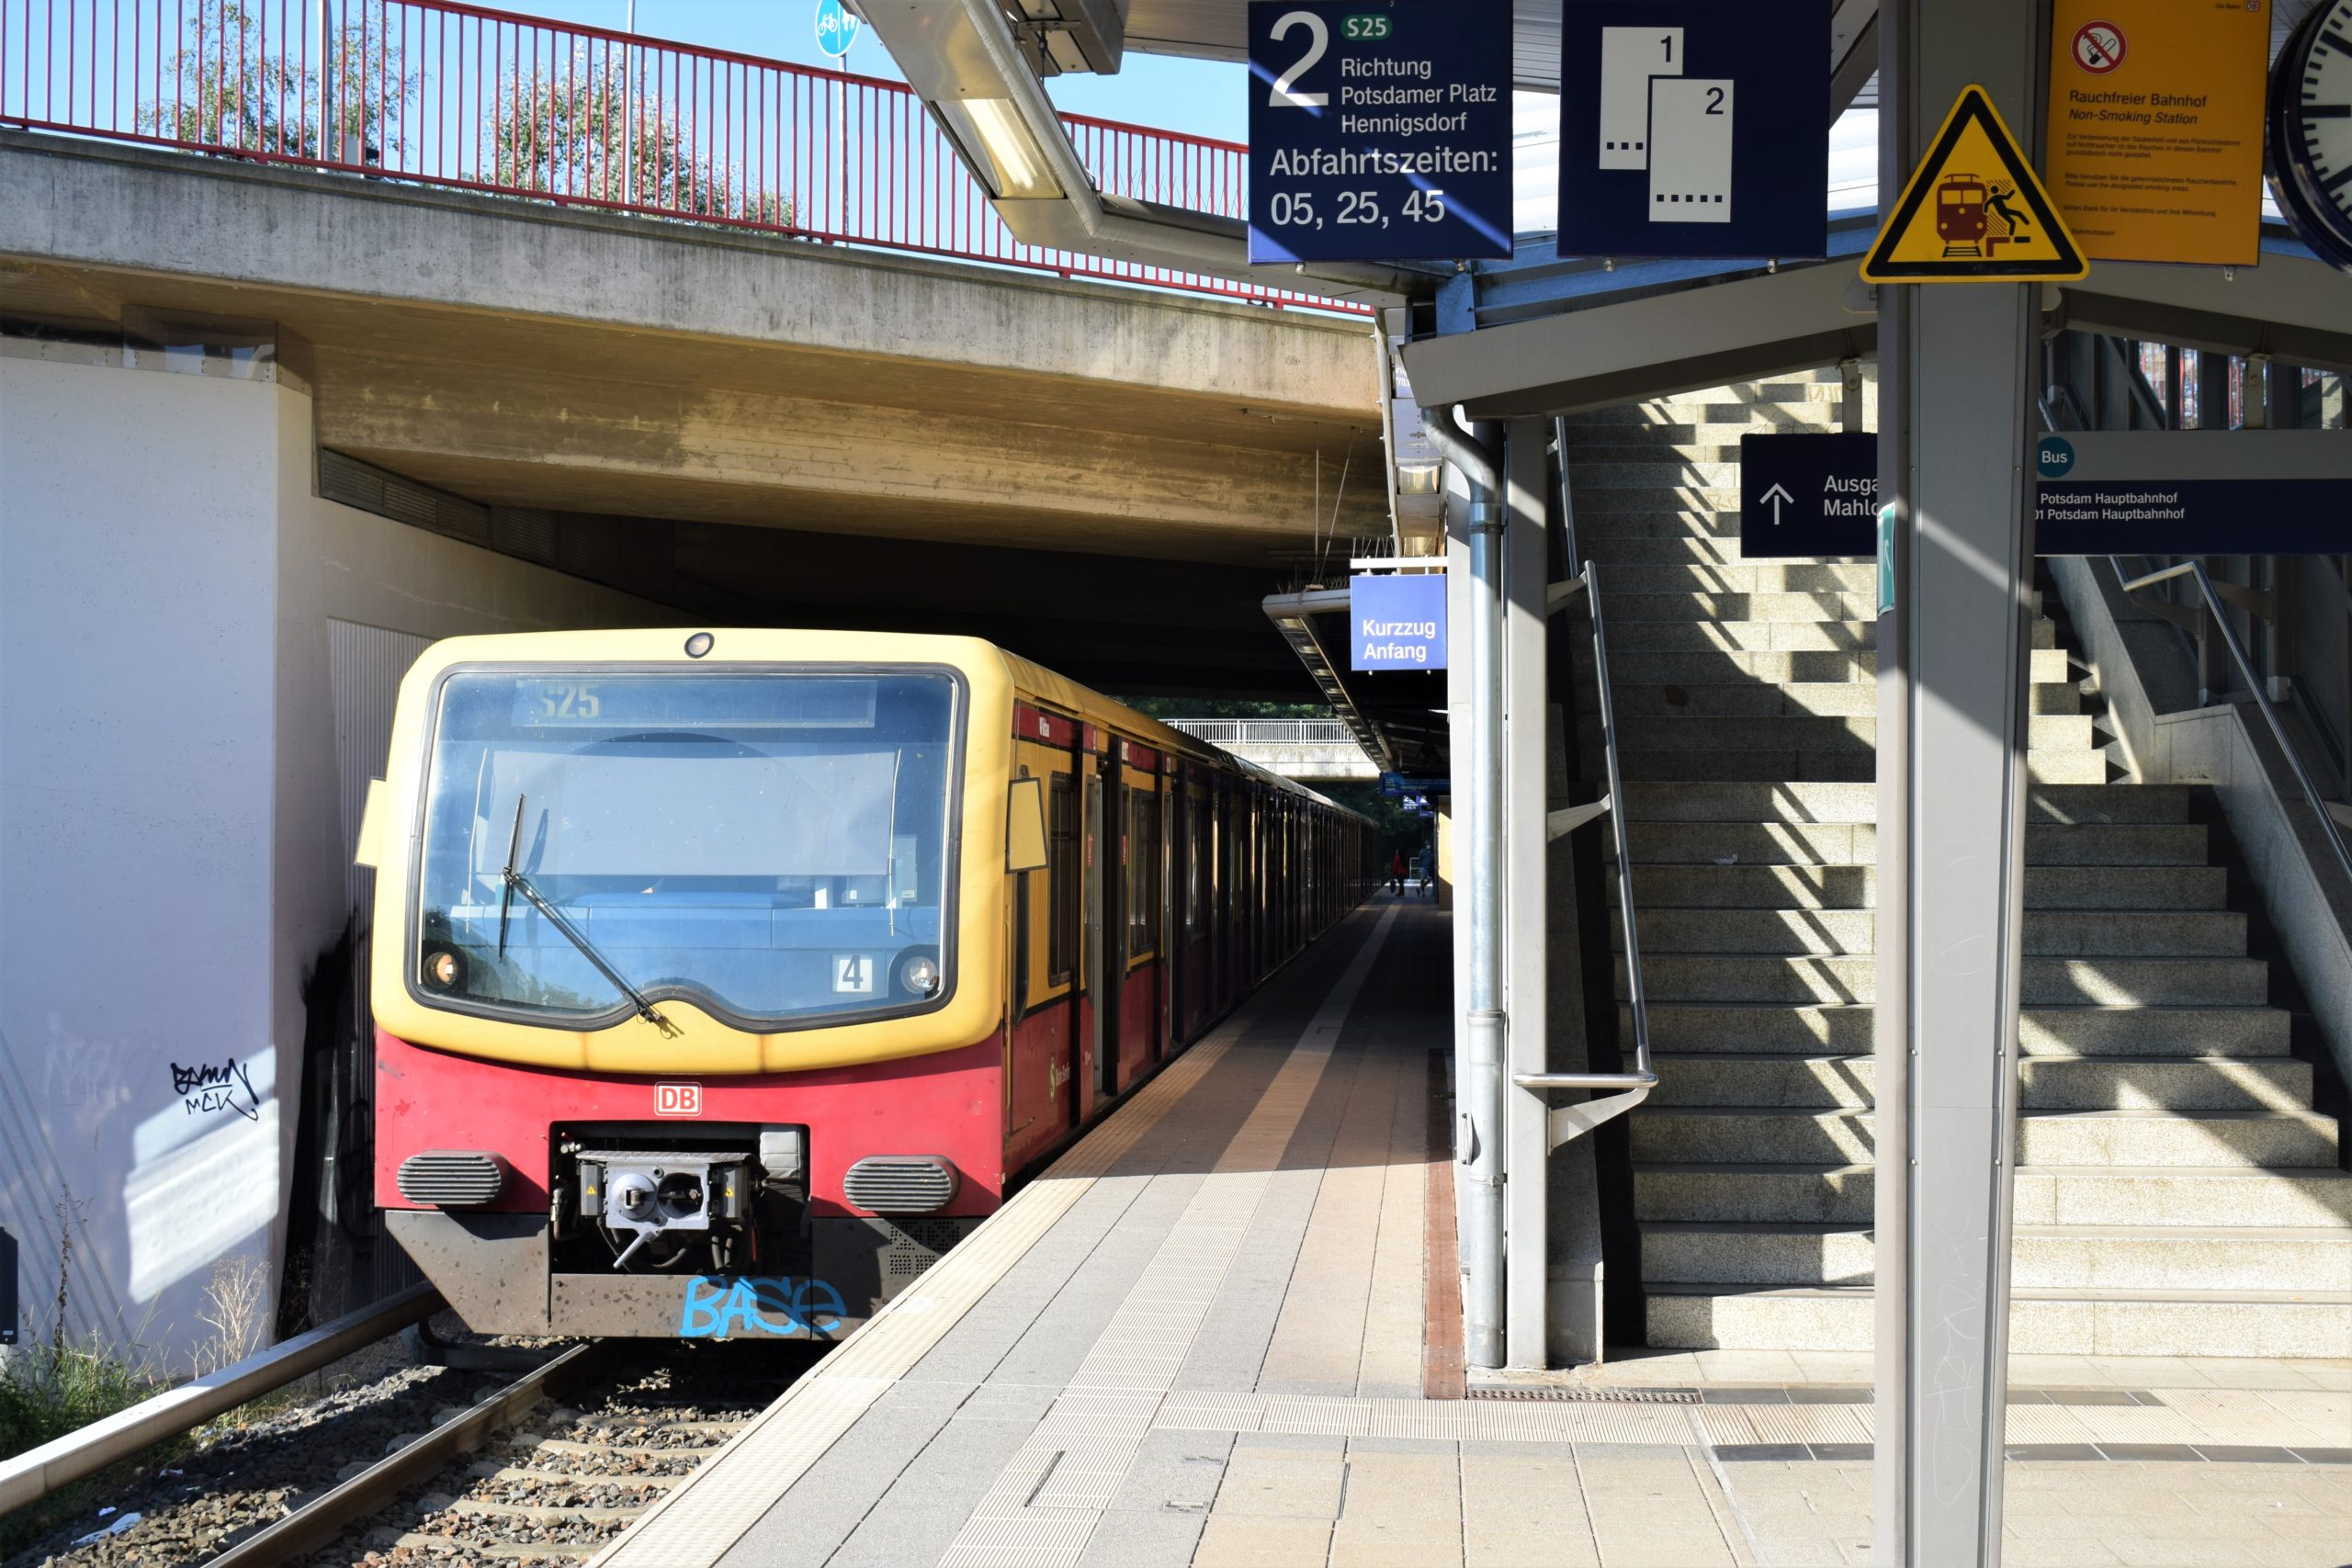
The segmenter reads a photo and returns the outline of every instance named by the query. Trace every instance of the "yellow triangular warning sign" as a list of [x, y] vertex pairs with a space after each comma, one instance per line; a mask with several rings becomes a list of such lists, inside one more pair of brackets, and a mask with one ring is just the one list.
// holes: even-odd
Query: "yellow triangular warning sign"
[[2041, 182], [1980, 85], [1965, 86], [1883, 226], [1860, 269], [1862, 278], [1872, 283], [2068, 280], [2086, 276], [2087, 263]]

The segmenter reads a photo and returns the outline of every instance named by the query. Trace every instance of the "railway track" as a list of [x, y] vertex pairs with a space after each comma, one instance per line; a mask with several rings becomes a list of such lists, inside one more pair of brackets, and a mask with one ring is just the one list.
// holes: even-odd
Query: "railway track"
[[481, 1400], [468, 1411], [210, 1562], [207, 1568], [249, 1568], [306, 1561], [313, 1568], [356, 1564], [563, 1563], [585, 1562], [710, 1457], [807, 1367], [814, 1353], [759, 1347], [650, 1347], [640, 1341], [585, 1343]]
[[[11, 1557], [10, 1564], [85, 1568], [164, 1562], [218, 1568], [373, 1564], [459, 1565], [584, 1562], [716, 1451], [816, 1359], [814, 1347], [600, 1340], [571, 1344], [515, 1375], [414, 1367], [352, 1393], [328, 1393], [125, 1483], [94, 1533], [65, 1528], [51, 1546]], [[29, 1501], [184, 1432], [412, 1323], [440, 1301], [423, 1291], [190, 1384], [0, 1467], [0, 1490], [11, 1504]]]

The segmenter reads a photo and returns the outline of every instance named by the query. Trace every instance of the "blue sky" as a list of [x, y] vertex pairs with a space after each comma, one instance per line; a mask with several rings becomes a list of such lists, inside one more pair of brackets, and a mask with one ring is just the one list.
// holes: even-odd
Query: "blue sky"
[[[1245, 71], [1238, 65], [1130, 52], [1116, 77], [1063, 76], [1047, 85], [1058, 108], [1233, 141], [1246, 141]], [[833, 63], [815, 45], [816, 0], [636, 0], [636, 28], [646, 35], [807, 64]], [[506, 0], [507, 8], [553, 19], [619, 29], [626, 24], [628, 0]], [[844, 65], [856, 73], [896, 80], [903, 77], [869, 29], [861, 32]]]

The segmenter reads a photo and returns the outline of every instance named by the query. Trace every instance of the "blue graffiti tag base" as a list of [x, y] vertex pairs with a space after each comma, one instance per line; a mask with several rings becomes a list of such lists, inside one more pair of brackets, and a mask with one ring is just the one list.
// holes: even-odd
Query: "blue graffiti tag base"
[[832, 1334], [847, 1314], [840, 1292], [825, 1280], [806, 1278], [698, 1276], [686, 1280], [679, 1332], [681, 1337], [723, 1338], [740, 1337], [812, 1338]]

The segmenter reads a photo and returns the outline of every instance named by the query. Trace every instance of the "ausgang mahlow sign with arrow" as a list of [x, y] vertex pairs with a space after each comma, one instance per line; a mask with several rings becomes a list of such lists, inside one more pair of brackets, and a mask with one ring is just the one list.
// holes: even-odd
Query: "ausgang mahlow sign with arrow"
[[1309, 261], [1508, 258], [1512, 253], [1511, 11], [1505, 0], [1258, 0], [1249, 6], [1249, 260], [1254, 264]]
[[1876, 552], [1877, 436], [1868, 434], [1815, 434], [1743, 435], [1740, 457], [1741, 525], [1740, 558], [1871, 557]]

